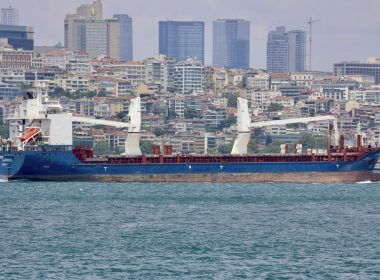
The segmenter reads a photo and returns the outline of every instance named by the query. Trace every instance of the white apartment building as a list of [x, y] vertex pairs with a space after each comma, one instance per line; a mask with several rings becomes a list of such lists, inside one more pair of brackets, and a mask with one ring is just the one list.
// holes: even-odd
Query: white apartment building
[[349, 91], [349, 99], [361, 103], [367, 103], [376, 104], [380, 104], [380, 89], [376, 89], [378, 90], [355, 90]]
[[146, 68], [145, 64], [141, 62], [124, 62], [118, 61], [106, 66], [110, 68], [111, 70], [110, 71], [113, 75], [123, 79], [124, 80], [128, 81], [131, 83], [132, 87], [136, 87], [140, 84], [145, 82]]
[[67, 76], [62, 78], [58, 80], [57, 81], [57, 86], [58, 86], [62, 88], [68, 92], [73, 93], [77, 91], [82, 92], [87, 92], [89, 89], [89, 80], [88, 76], [80, 75], [69, 75]]
[[188, 60], [180, 62], [175, 66], [174, 75], [175, 83], [175, 87], [178, 92], [182, 94], [188, 94], [198, 90], [203, 90], [203, 66], [198, 60], [188, 59]]
[[254, 104], [269, 104], [271, 100], [275, 97], [281, 96], [281, 92], [280, 91], [268, 90], [248, 90], [247, 94], [247, 98]]
[[160, 54], [148, 59], [144, 60], [146, 74], [145, 75], [145, 83], [150, 84], [160, 84], [160, 92], [166, 92], [170, 89], [174, 88], [174, 73], [175, 59], [170, 57], [165, 56]]
[[247, 88], [252, 89], [269, 89], [270, 87], [270, 75], [267, 73], [259, 73], [254, 76], [248, 77], [247, 76], [246, 83]]

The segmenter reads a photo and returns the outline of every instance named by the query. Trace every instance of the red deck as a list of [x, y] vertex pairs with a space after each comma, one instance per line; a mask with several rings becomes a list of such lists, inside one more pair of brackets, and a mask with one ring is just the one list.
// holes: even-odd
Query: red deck
[[248, 155], [244, 156], [232, 155], [161, 155], [145, 155], [133, 157], [113, 156], [102, 156], [94, 157], [92, 150], [77, 147], [72, 150], [74, 154], [82, 163], [93, 164], [159, 164], [182, 163], [236, 163], [259, 162], [327, 162], [350, 161], [355, 161], [363, 157], [366, 153], [378, 150], [380, 148], [374, 147], [347, 148], [340, 150], [336, 147], [331, 147], [329, 153], [325, 155], [311, 154], [304, 154], [298, 155], [294, 154], [274, 155]]

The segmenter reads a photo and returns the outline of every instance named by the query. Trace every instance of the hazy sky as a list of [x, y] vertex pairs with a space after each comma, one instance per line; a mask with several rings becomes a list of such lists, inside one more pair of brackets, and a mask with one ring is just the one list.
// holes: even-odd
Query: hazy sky
[[[267, 33], [280, 24], [286, 26], [287, 30], [296, 29], [308, 30], [307, 22], [309, 17], [322, 20], [314, 26], [313, 37], [313, 65], [315, 70], [331, 70], [332, 63], [344, 60], [366, 60], [366, 56], [380, 56], [380, 0], [103, 0], [104, 17], [111, 17], [115, 13], [125, 13], [133, 17], [134, 47], [134, 60], [140, 60], [158, 52], [158, 20], [200, 20], [206, 22], [206, 31], [205, 35], [206, 43], [206, 63], [210, 65], [212, 57], [212, 21], [218, 18], [242, 18], [251, 21], [251, 66], [257, 68], [266, 68], [266, 49]], [[21, 24], [33, 26], [35, 30], [35, 45], [52, 45], [59, 41], [63, 42], [63, 23], [65, 14], [74, 13], [77, 6], [84, 3], [91, 3], [93, 0], [0, 0], [1, 7], [12, 5], [19, 8], [20, 20]]]

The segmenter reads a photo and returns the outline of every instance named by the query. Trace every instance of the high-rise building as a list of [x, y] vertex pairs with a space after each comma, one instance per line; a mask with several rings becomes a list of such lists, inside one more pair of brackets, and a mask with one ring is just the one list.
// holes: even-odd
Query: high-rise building
[[3, 25], [0, 25], [0, 39], [7, 39], [7, 43], [13, 47], [15, 49], [33, 50], [34, 45], [34, 41], [33, 36], [34, 35], [33, 28], [28, 26]]
[[268, 72], [277, 73], [300, 72], [305, 71], [306, 63], [306, 32], [304, 31], [297, 30], [286, 32], [284, 26], [276, 27], [276, 30], [269, 32], [268, 36], [267, 47], [267, 68]]
[[125, 14], [116, 14], [112, 17], [116, 20], [110, 23], [109, 35], [110, 41], [109, 39], [109, 44], [110, 56], [118, 59], [124, 61], [133, 61], [133, 39], [132, 22], [132, 18]]
[[92, 4], [86, 5], [82, 5], [77, 8], [76, 14], [67, 14], [64, 22], [65, 42], [65, 48], [68, 50], [74, 51], [76, 47], [75, 48], [76, 43], [75, 38], [76, 34], [74, 32], [74, 21], [78, 19], [89, 19], [98, 20], [102, 19], [102, 15], [103, 13], [102, 8], [102, 4], [101, 0], [95, 0]]
[[73, 26], [74, 38], [75, 45], [74, 46], [74, 51], [82, 51], [87, 52], [91, 56], [104, 55], [108, 55], [108, 23], [106, 20], [84, 19], [76, 19]]
[[304, 31], [298, 30], [288, 31], [288, 51], [289, 55], [288, 56], [289, 62], [288, 60], [289, 66], [289, 72], [301, 72], [305, 71], [306, 65], [306, 32]]
[[285, 31], [285, 27], [281, 26], [282, 27], [277, 27], [275, 31], [271, 31], [268, 35], [267, 48], [267, 68], [268, 72], [279, 73], [284, 73], [288, 72], [288, 44], [287, 35]]
[[213, 22], [213, 65], [216, 66], [232, 68], [249, 68], [250, 56], [250, 22], [242, 19], [219, 19]]
[[128, 15], [122, 14], [114, 15], [114, 19], [102, 19], [102, 4], [101, 0], [96, 0], [90, 5], [83, 5], [77, 8], [76, 14], [71, 14], [66, 16], [64, 24], [65, 30], [65, 46], [66, 50], [74, 51], [83, 51], [92, 56], [103, 55], [107, 55], [118, 60], [131, 61], [133, 57], [132, 19]]
[[159, 53], [172, 57], [179, 61], [185, 60], [189, 58], [195, 58], [203, 64], [204, 62], [204, 22], [193, 21], [159, 21]]
[[18, 9], [10, 7], [8, 8], [1, 8], [0, 19], [0, 24], [5, 25], [19, 25], [19, 16]]

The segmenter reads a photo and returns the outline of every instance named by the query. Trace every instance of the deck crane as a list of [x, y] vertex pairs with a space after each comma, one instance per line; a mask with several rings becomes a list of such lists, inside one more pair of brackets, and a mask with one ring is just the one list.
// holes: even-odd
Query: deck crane
[[72, 116], [72, 121], [75, 122], [89, 123], [89, 124], [110, 126], [118, 128], [128, 128], [128, 132], [127, 137], [125, 143], [125, 153], [122, 155], [132, 156], [141, 155], [142, 153], [139, 144], [141, 128], [141, 112], [140, 97], [138, 97], [130, 100], [129, 112], [128, 116], [129, 122], [121, 122], [82, 117]]
[[270, 126], [291, 124], [298, 123], [307, 123], [319, 121], [326, 121], [328, 120], [333, 121], [334, 127], [335, 137], [335, 143], [338, 143], [339, 136], [337, 126], [337, 121], [336, 117], [332, 115], [302, 118], [298, 118], [279, 120], [256, 122], [252, 123], [249, 114], [248, 107], [248, 103], [247, 99], [238, 98], [237, 119], [238, 135], [234, 143], [231, 153], [233, 155], [240, 155], [247, 154], [247, 147], [250, 139], [251, 133], [251, 128], [258, 128]]

